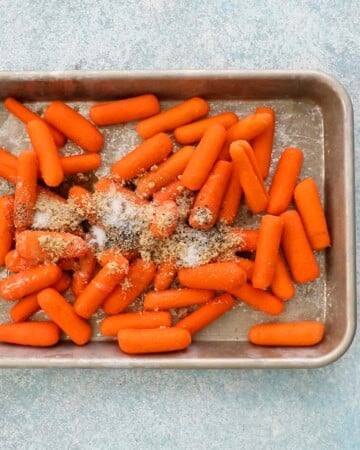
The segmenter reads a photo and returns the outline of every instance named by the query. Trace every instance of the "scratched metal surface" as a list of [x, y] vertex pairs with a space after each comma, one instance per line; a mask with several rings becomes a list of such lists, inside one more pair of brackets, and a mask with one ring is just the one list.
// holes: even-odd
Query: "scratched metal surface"
[[[267, 182], [268, 187], [277, 161], [282, 150], [286, 147], [300, 147], [304, 153], [304, 161], [301, 177], [311, 176], [315, 179], [322, 194], [324, 177], [324, 146], [323, 119], [320, 107], [311, 100], [282, 99], [263, 102], [261, 104], [273, 107], [276, 112], [276, 128], [271, 172]], [[317, 256], [321, 269], [321, 277], [309, 284], [296, 286], [296, 297], [286, 304], [285, 312], [275, 319], [280, 321], [299, 320], [325, 320], [326, 308], [326, 286], [324, 274], [326, 270], [324, 252], [320, 252]], [[239, 303], [228, 313], [195, 336], [195, 341], [224, 341], [245, 340], [249, 327], [257, 323], [273, 321], [273, 317]], [[100, 177], [107, 175], [111, 163], [134, 148], [141, 141], [135, 130], [134, 123], [103, 128], [106, 140], [102, 155], [104, 162], [95, 174]], [[1, 108], [0, 113], [0, 144], [15, 154], [29, 146], [29, 141], [23, 124]], [[247, 115], [260, 105], [259, 101], [219, 100], [211, 100], [211, 114], [227, 111], [234, 111], [240, 117]], [[261, 216], [249, 214], [244, 204], [239, 213], [236, 225], [247, 227], [257, 227]], [[94, 335], [93, 340], [108, 340], [99, 334], [99, 324], [104, 316], [100, 309], [93, 318]], [[11, 306], [10, 302], [0, 302], [0, 322], [8, 320], [8, 311]], [[92, 102], [68, 102], [86, 116]], [[63, 154], [73, 154], [82, 152], [75, 144], [68, 143], [63, 150]], [[28, 104], [36, 111], [42, 113], [45, 103]], [[0, 194], [11, 191], [11, 186], [2, 182]], [[34, 319], [47, 319], [43, 312], [35, 314]], [[165, 108], [177, 103], [165, 100], [161, 105]], [[71, 294], [67, 297], [72, 301]], [[4, 270], [1, 276], [5, 275]]]

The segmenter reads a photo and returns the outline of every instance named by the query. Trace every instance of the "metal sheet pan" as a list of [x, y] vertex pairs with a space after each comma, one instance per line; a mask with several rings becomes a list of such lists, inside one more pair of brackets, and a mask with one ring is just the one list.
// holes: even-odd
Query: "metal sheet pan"
[[[32, 349], [1, 344], [0, 349], [0, 367], [170, 367], [174, 368], [317, 367], [333, 362], [345, 352], [351, 343], [355, 330], [356, 321], [353, 150], [353, 123], [351, 102], [343, 87], [334, 79], [322, 73], [305, 71], [225, 71], [221, 72], [191, 71], [158, 72], [76, 71], [71, 72], [42, 72], [0, 73], [0, 99], [10, 95], [29, 102], [44, 102], [53, 99], [62, 99], [72, 103], [85, 113], [93, 101], [120, 98], [150, 92], [157, 94], [165, 105], [196, 95], [203, 96], [210, 101], [212, 112], [232, 110], [242, 116], [253, 110], [256, 106], [267, 105], [274, 107], [277, 115], [277, 125], [274, 148], [274, 163], [285, 146], [297, 146], [303, 149], [305, 158], [302, 176], [313, 176], [321, 189], [333, 242], [332, 248], [317, 256], [323, 275], [314, 283], [297, 288], [296, 298], [287, 303], [285, 312], [277, 320], [302, 320], [317, 319], [325, 321], [327, 329], [326, 337], [320, 345], [312, 348], [263, 348], [250, 345], [246, 340], [247, 331], [252, 324], [275, 319], [240, 304], [207, 329], [197, 335], [194, 343], [188, 351], [171, 354], [130, 357], [119, 352], [116, 343], [104, 341], [96, 331], [101, 315], [94, 318], [95, 336], [88, 346], [77, 347], [66, 341], [51, 349]], [[27, 143], [23, 126], [0, 109], [0, 144], [14, 152], [22, 150]], [[132, 125], [109, 127], [105, 132], [114, 136], [104, 150], [104, 159], [109, 163], [116, 159], [120, 147], [133, 147], [137, 139]], [[243, 208], [237, 221], [244, 225], [254, 225], [254, 220]], [[7, 301], [0, 304], [0, 317], [4, 322], [8, 309]], [[71, 154], [75, 148], [70, 145], [64, 151]], [[3, 183], [0, 187], [2, 194], [8, 187]], [[36, 107], [41, 111], [42, 103], [37, 103]]]

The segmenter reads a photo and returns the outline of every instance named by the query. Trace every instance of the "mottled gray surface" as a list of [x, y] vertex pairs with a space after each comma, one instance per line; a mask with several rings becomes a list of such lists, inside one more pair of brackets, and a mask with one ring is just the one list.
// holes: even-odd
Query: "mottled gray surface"
[[[319, 370], [285, 371], [196, 371], [30, 370], [1, 370], [0, 425], [0, 447], [8, 449], [30, 448], [35, 449], [115, 449], [119, 448], [250, 449], [276, 448], [295, 449], [355, 449], [360, 447], [360, 342], [357, 337], [349, 352], [335, 364]], [[345, 85], [353, 100], [356, 120], [360, 109], [359, 92], [359, 26], [360, 2], [356, 0], [289, 1], [285, 6], [282, 1], [177, 1], [167, 0], [132, 1], [0, 0], [0, 70], [99, 69], [162, 69], [179, 68], [234, 69], [307, 68], [323, 70], [335, 76]], [[359, 125], [356, 125], [356, 138], [359, 143]], [[357, 156], [356, 166], [358, 171], [360, 160]]]

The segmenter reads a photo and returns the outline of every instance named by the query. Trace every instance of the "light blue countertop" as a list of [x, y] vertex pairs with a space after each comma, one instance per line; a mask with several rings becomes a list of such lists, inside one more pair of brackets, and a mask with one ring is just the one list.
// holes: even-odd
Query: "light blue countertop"
[[[142, 448], [225, 449], [360, 449], [360, 340], [358, 336], [347, 354], [336, 363], [322, 369], [304, 370], [191, 370], [187, 371], [163, 370], [0, 370], [0, 449], [138, 449]], [[356, 143], [359, 144], [360, 78], [360, 2], [356, 0], [239, 1], [231, 0], [216, 1], [150, 0], [146, 1], [86, 0], [0, 0], [0, 70], [132, 69], [315, 69], [324, 71], [340, 79], [352, 98], [355, 112]], [[359, 171], [360, 159], [357, 155], [355, 168]], [[357, 193], [360, 186], [357, 178]]]

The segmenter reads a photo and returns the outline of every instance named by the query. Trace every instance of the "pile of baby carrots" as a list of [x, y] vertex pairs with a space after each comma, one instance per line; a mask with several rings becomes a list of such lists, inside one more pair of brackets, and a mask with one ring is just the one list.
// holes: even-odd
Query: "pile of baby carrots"
[[[209, 105], [204, 99], [195, 97], [162, 111], [155, 95], [141, 96], [98, 104], [89, 108], [90, 121], [61, 101], [50, 102], [42, 118], [12, 97], [5, 100], [7, 110], [25, 123], [32, 147], [16, 156], [0, 148], [0, 176], [14, 185], [14, 194], [0, 197], [0, 264], [13, 273], [0, 281], [0, 296], [6, 301], [15, 302], [10, 311], [11, 322], [0, 325], [0, 342], [33, 346], [52, 346], [58, 342], [62, 330], [76, 345], [84, 345], [91, 339], [92, 329], [88, 321], [100, 307], [108, 316], [100, 323], [103, 336], [117, 336], [121, 351], [131, 354], [165, 352], [185, 349], [190, 345], [193, 335], [233, 308], [236, 299], [267, 314], [278, 316], [295, 293], [294, 283], [309, 283], [321, 274], [313, 252], [327, 248], [330, 242], [325, 216], [315, 182], [310, 177], [299, 181], [304, 155], [300, 149], [288, 147], [282, 153], [269, 186], [265, 185], [271, 162], [276, 113], [269, 107], [257, 108], [253, 114], [239, 119], [232, 111], [208, 117]], [[47, 189], [48, 195], [57, 195], [50, 190], [62, 184], [66, 176], [96, 170], [101, 164], [100, 152], [105, 139], [97, 127], [121, 124], [137, 120], [136, 130], [144, 140], [139, 146], [111, 166], [111, 176], [98, 181], [96, 189], [106, 191], [112, 185], [139, 205], [153, 202], [155, 214], [150, 231], [156, 239], [166, 239], [174, 233], [179, 220], [176, 200], [184, 188], [193, 191], [195, 199], [187, 219], [189, 226], [207, 231], [215, 226], [233, 226], [243, 196], [250, 213], [262, 214], [259, 230], [244, 230], [242, 250], [252, 251], [252, 258], [233, 255], [230, 260], [218, 260], [198, 267], [180, 268], [171, 260], [158, 265], [134, 255], [123, 255], [113, 247], [95, 255], [80, 232], [33, 230], [32, 222], [39, 189]], [[248, 336], [251, 343], [259, 345], [304, 346], [317, 344], [323, 339], [324, 325], [315, 321], [261, 324], [251, 327]], [[67, 200], [76, 201], [81, 209], [85, 197], [92, 194], [80, 186], [72, 186]], [[69, 138], [79, 147], [79, 155], [62, 157], [60, 151]], [[127, 313], [127, 308], [145, 291], [143, 311]], [[174, 324], [170, 310], [188, 307], [193, 311]], [[51, 321], [29, 320], [38, 310], [43, 310]], [[70, 287], [76, 300], [72, 304], [62, 295]], [[174, 152], [170, 131], [182, 147]], [[123, 184], [129, 180], [135, 181], [136, 188], [132, 191]], [[175, 279], [183, 287], [174, 289], [171, 285]]]

